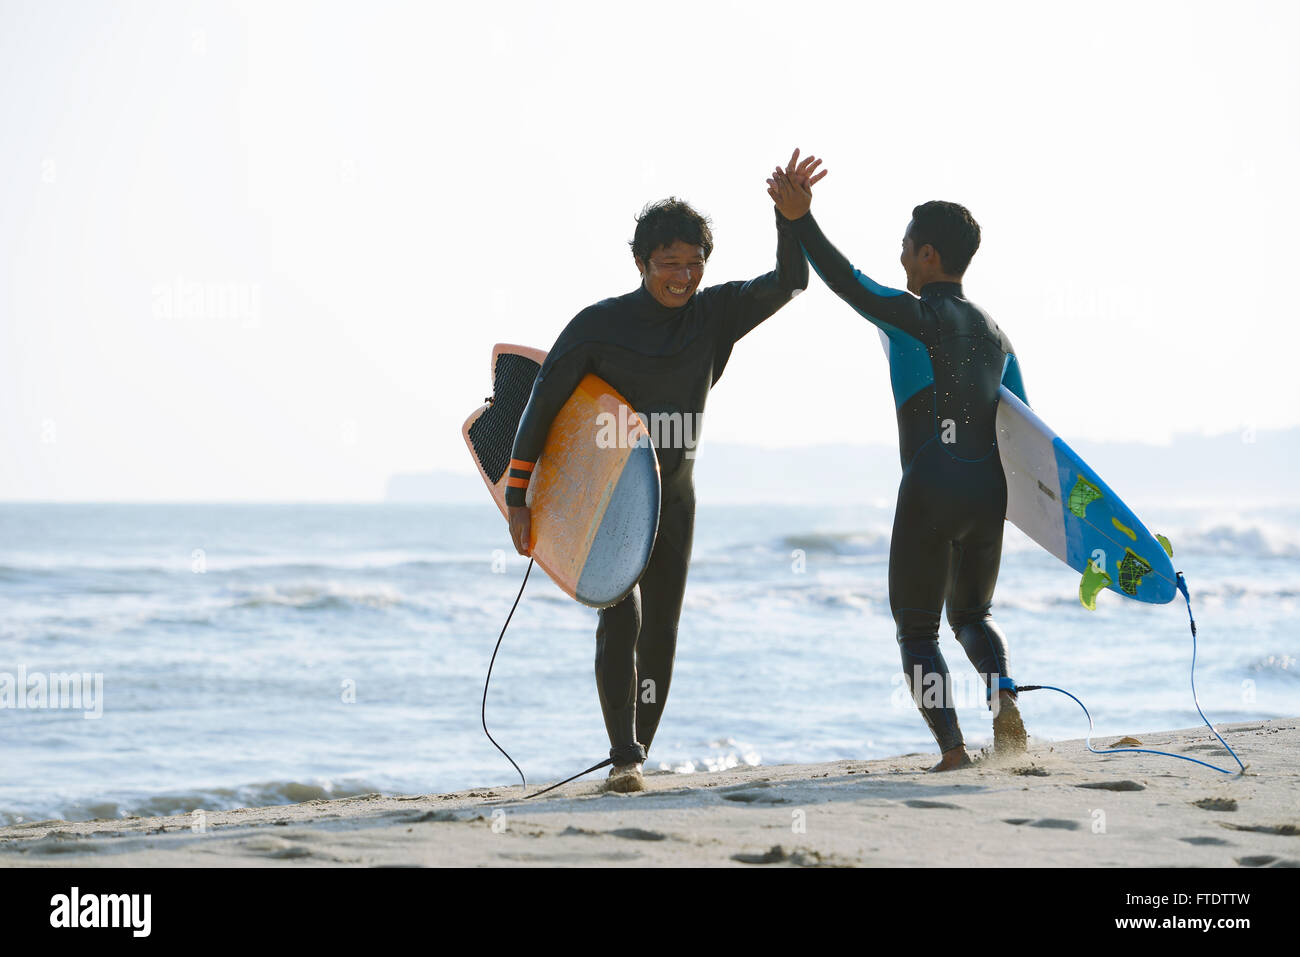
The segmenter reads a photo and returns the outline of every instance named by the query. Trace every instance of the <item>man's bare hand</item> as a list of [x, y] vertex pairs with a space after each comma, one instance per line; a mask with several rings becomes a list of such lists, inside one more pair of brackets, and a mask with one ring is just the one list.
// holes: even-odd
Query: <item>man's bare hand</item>
[[828, 173], [827, 169], [813, 175], [821, 164], [823, 160], [810, 155], [799, 162], [799, 149], [795, 148], [785, 170], [786, 175], [799, 186], [811, 192], [811, 187]]
[[531, 556], [532, 551], [531, 538], [531, 516], [530, 509], [526, 506], [507, 506], [511, 537], [517, 552], [525, 556]]
[[796, 147], [785, 169], [778, 166], [767, 181], [769, 194], [782, 216], [789, 220], [799, 219], [809, 211], [812, 198], [812, 186], [825, 176], [829, 170], [816, 171], [822, 160], [811, 155], [799, 161], [799, 151]]

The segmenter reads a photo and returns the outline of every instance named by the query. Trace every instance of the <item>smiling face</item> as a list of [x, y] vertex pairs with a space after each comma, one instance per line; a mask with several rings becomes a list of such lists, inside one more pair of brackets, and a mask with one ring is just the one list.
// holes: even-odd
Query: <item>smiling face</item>
[[653, 298], [662, 305], [669, 308], [679, 308], [687, 303], [696, 290], [702, 278], [705, 262], [705, 252], [702, 246], [693, 246], [680, 239], [667, 246], [661, 246], [650, 255], [649, 261], [635, 260], [642, 275], [644, 286]]

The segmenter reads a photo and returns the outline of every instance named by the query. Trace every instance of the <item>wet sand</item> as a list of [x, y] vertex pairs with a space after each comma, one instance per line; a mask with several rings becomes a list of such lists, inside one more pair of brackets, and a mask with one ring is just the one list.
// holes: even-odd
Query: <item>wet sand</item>
[[[75, 822], [31, 822], [0, 828], [0, 867], [622, 866], [838, 866], [1271, 867], [1300, 865], [1300, 719], [1290, 718], [1218, 727], [1249, 767], [1244, 775], [1225, 775], [1191, 763], [1148, 754], [1098, 756], [1087, 751], [1082, 740], [1046, 742], [1031, 738], [1028, 752], [1014, 757], [979, 756], [973, 767], [942, 774], [926, 774], [936, 755], [909, 755], [889, 759], [746, 768], [694, 774], [651, 772], [644, 792], [617, 795], [600, 790], [601, 771], [534, 800], [522, 801], [519, 785], [485, 787], [449, 794], [357, 797], [284, 806], [206, 812], [199, 831], [194, 815]], [[1130, 732], [1143, 746], [1193, 756], [1227, 768], [1236, 764], [1204, 726], [1180, 731]], [[1093, 743], [1101, 749], [1119, 740], [1113, 735]]]

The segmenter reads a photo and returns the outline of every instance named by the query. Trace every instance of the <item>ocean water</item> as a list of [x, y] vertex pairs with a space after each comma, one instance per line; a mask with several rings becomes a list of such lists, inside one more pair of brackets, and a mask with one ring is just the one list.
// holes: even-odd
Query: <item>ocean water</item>
[[[359, 505], [7, 505], [0, 511], [0, 822], [178, 813], [371, 792], [422, 793], [518, 782], [515, 772], [482, 733], [479, 708], [487, 662], [528, 563], [510, 550], [504, 522], [491, 506]], [[934, 752], [933, 741], [903, 688], [885, 587], [892, 509], [871, 507], [728, 507], [701, 505], [673, 684], [649, 766], [685, 770]], [[1093, 614], [1077, 603], [1077, 576], [1009, 527], [994, 612], [1010, 641], [1014, 677], [1021, 683], [1061, 685], [1083, 699], [1096, 719], [1099, 738], [1198, 724], [1189, 684], [1191, 642], [1184, 605], [1146, 606], [1104, 592]], [[1300, 510], [1226, 506], [1143, 511], [1152, 529], [1169, 535], [1190, 585], [1200, 634], [1196, 689], [1211, 720], [1228, 722], [1300, 715], [1300, 647], [1295, 624], [1300, 597]], [[536, 568], [498, 656], [487, 707], [488, 726], [537, 786], [604, 759], [608, 748], [593, 680], [595, 612], [570, 601]], [[1081, 737], [1088, 729], [1082, 711], [1066, 697], [1045, 691], [1025, 695], [1021, 706], [1031, 734], [1046, 739]], [[969, 746], [989, 742], [989, 721], [969, 663], [947, 632], [944, 652], [965, 696], [959, 713]], [[33, 699], [31, 690], [72, 674], [88, 676], [80, 700]], [[1170, 760], [1173, 773], [1214, 773]]]

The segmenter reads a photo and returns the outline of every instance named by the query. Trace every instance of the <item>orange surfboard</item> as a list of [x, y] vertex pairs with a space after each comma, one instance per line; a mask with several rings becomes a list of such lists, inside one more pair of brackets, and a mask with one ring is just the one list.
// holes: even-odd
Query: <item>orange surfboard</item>
[[[656, 535], [660, 501], [659, 467], [644, 421], [614, 388], [595, 375], [586, 375], [557, 415], [535, 466], [526, 499], [531, 511], [533, 557], [564, 592], [591, 607], [604, 608], [623, 600], [644, 573]], [[528, 347], [497, 343], [492, 352], [493, 396], [467, 419], [461, 431], [471, 454], [502, 515], [506, 516], [505, 489], [515, 434], [546, 352]]]

